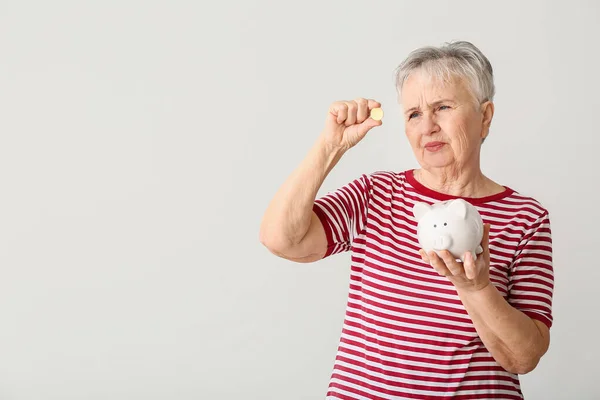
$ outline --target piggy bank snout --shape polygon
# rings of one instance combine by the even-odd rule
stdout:
[[[450,235],[444,234],[439,234],[441,235],[436,235],[435,240],[434,238],[433,246],[435,250],[445,250],[449,249],[452,245],[452,238]]]

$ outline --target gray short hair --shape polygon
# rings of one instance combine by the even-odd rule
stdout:
[[[404,82],[413,71],[420,70],[435,78],[440,79],[445,82],[454,77],[458,77],[466,80],[470,87],[471,93],[478,102],[492,101],[495,94],[495,88],[493,80],[493,70],[490,62],[478,48],[468,41],[456,41],[448,42],[441,46],[428,46],[419,48],[411,52],[405,60],[396,68],[396,88],[400,96]]]

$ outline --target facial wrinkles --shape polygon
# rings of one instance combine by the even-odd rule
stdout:
[[[460,135],[461,147],[460,152],[462,160],[465,163],[472,158],[478,147],[478,142],[480,135],[480,131],[475,132],[469,131],[468,128],[471,127],[474,129],[479,126],[479,122],[474,114],[476,111],[472,109],[463,109],[463,115],[461,119],[460,130]]]
[[[462,120],[457,127],[457,135],[455,135],[456,148],[455,155],[457,159],[458,164],[462,166],[464,164],[465,160],[469,158],[468,149],[470,148],[469,143],[469,133],[468,133],[466,121]]]
[[[447,98],[444,94],[442,89],[432,86],[426,85],[428,86],[423,87],[419,96],[419,101],[418,105],[422,114],[427,114],[428,117],[435,119],[435,108],[434,104],[442,99]]]
[[[472,133],[468,129],[473,116],[468,108],[470,104],[465,98],[468,94],[460,83],[456,82],[447,86],[433,80],[423,80],[423,76],[413,76],[417,81],[413,80],[411,90],[405,98],[407,107],[406,116],[406,130],[414,148],[419,150],[422,158],[424,154],[423,145],[429,141],[440,140],[448,143],[453,150],[455,161],[460,164],[469,158],[472,148],[470,142]],[[444,104],[434,104],[442,99],[453,99],[452,104],[445,104],[452,108],[448,110],[438,110],[434,108]],[[407,111],[414,107],[418,107],[418,116],[411,120],[410,116],[415,110]],[[420,125],[426,122],[427,126]]]
[[[439,94],[434,96],[428,96],[425,93],[420,100],[420,107],[418,119],[413,122],[415,133],[418,137],[419,146],[422,147],[427,143],[433,141],[441,141],[449,143],[453,140],[446,130],[450,127],[445,123],[453,110],[445,110],[439,111],[435,109],[443,105],[450,105],[448,104],[435,104],[443,97]]]

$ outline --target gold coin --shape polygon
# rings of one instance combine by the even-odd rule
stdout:
[[[373,108],[370,113],[370,117],[373,119],[378,121],[382,119],[383,117],[383,110],[380,108]]]

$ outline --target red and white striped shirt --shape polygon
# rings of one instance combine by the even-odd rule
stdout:
[[[348,301],[340,341],[327,395],[327,399],[523,399],[518,376],[506,371],[495,361],[480,339],[451,282],[421,260],[416,232],[417,223],[411,211],[415,201],[431,203],[457,198],[430,190],[415,180],[412,169],[399,173],[382,171],[364,175],[344,186],[317,199],[313,208],[324,225],[328,242],[327,256],[351,250],[351,271]],[[489,247],[490,251],[490,280],[510,304],[530,317],[552,326],[552,300],[554,285],[551,232],[548,211],[537,201],[506,187],[502,193],[482,198],[464,198],[477,208],[485,223],[491,224]]]

